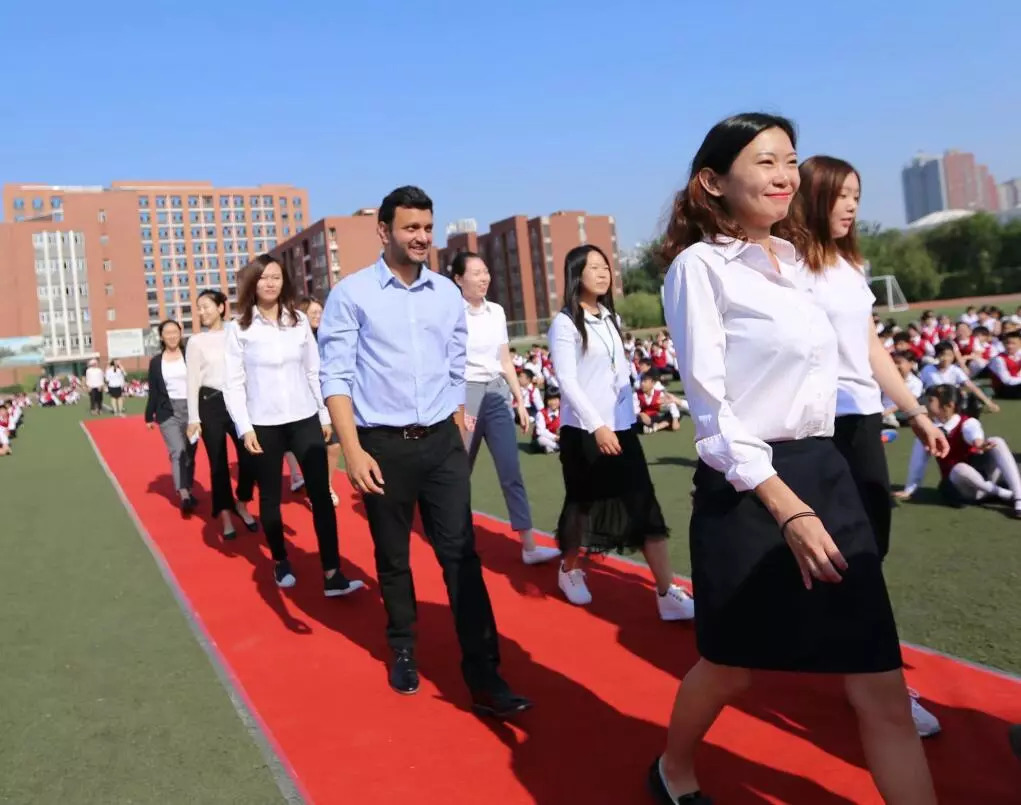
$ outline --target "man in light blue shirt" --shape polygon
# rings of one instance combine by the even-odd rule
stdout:
[[[503,718],[531,707],[530,701],[513,693],[498,673],[499,658],[496,627],[476,548],[470,503],[469,464],[461,436],[464,425],[466,323],[462,297],[453,282],[425,267],[432,243],[432,201],[419,187],[401,187],[386,196],[378,211],[378,230],[384,250],[378,262],[345,278],[330,292],[318,331],[323,395],[342,446],[349,479],[363,496],[375,550],[377,573],[388,618],[387,637],[395,656],[389,670],[389,684],[397,693],[414,694],[420,683],[414,654],[416,602],[409,558],[411,525],[417,502],[426,534],[441,564],[463,656],[462,668],[476,711]]]

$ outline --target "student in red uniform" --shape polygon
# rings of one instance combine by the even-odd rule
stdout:
[[[534,416],[533,444],[536,449],[547,454],[559,452],[560,410],[560,396],[559,391],[551,390],[545,394],[545,407]]]
[[[1002,335],[1003,352],[991,359],[989,366],[996,397],[1006,399],[1021,399],[1021,331],[1012,331]]]
[[[675,399],[665,391],[659,381],[660,373],[654,368],[643,374],[640,380],[640,387],[636,394],[637,416],[646,434],[668,429],[678,430],[680,426],[680,409]]]
[[[1021,518],[1021,474],[1009,446],[1001,437],[986,437],[979,419],[958,413],[958,389],[950,385],[942,385],[927,389],[925,396],[926,404],[931,417],[945,431],[950,448],[946,456],[937,459],[941,475],[940,491],[950,505],[959,506],[965,503],[980,503],[988,501],[1013,501],[1015,517]],[[927,460],[926,451],[916,441],[910,461],[907,481],[904,490],[895,495],[901,499],[911,498],[924,476]]]

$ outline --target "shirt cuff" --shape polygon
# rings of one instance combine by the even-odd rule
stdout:
[[[353,397],[352,389],[353,383],[345,379],[334,377],[323,381],[321,385],[321,391],[324,401],[330,397],[337,396]]]
[[[771,461],[772,453],[767,444],[757,449],[748,444],[742,445],[741,454],[735,455],[734,445],[728,446],[720,434],[702,439],[696,442],[696,454],[709,466],[724,474],[725,479],[739,492],[751,491],[773,476],[777,475]]]
[[[332,425],[331,420],[328,409],[324,407],[319,410],[319,417],[321,424],[326,425]]]
[[[243,437],[247,432],[252,432],[254,428],[249,420],[247,418],[240,420],[235,422],[236,429],[239,437]]]
[[[454,404],[461,407],[466,406],[466,383],[462,381],[456,383],[452,383],[451,386]]]

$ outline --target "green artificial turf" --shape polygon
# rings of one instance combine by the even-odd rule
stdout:
[[[29,410],[23,431],[13,443],[14,455],[0,458],[0,544],[4,553],[0,575],[0,802],[116,805],[122,803],[280,803],[283,799],[260,752],[244,726],[78,424],[88,407]]]

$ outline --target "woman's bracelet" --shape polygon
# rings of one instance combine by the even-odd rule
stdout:
[[[782,536],[789,524],[795,520],[808,517],[818,518],[818,515],[813,511],[804,511],[795,514],[786,519],[780,528]]]
[[[928,409],[923,405],[919,405],[905,412],[904,415],[905,419],[909,420],[921,415],[927,414]]]

